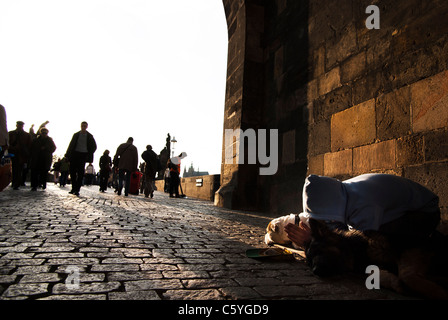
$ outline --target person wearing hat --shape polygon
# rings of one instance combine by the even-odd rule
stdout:
[[[46,127],[42,127],[38,132],[37,138],[32,142],[31,149],[30,167],[31,171],[31,190],[36,191],[38,186],[41,185],[42,189],[46,189],[47,175],[52,163],[52,158],[53,152],[57,149],[52,138],[47,135],[49,131]]]
[[[16,129],[9,132],[9,145],[8,152],[15,155],[12,158],[12,188],[17,191],[22,182],[22,173],[25,165],[28,161],[30,156],[30,151],[32,140],[31,135],[23,130],[24,125],[24,121],[16,121]]]

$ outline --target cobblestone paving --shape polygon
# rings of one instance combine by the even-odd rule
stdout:
[[[152,200],[140,196],[118,196],[110,190],[106,193],[99,193],[96,186],[82,188],[80,198],[67,193],[69,189],[51,185],[44,191],[31,192],[28,187],[15,191],[9,187],[0,193],[0,299],[74,299],[103,300],[240,299],[401,299],[397,294],[382,290],[366,290],[363,280],[344,277],[328,280],[322,280],[312,275],[303,262],[295,259],[287,261],[271,261],[250,259],[245,256],[246,249],[263,247],[264,230],[271,217],[224,209],[216,207],[210,202],[192,199],[173,199],[158,191]]]

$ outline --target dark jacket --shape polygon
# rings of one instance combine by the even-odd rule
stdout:
[[[112,163],[111,157],[105,154],[103,154],[100,158],[99,164],[100,168],[100,173],[108,173],[111,171]]]
[[[131,143],[122,143],[117,149],[116,153],[114,157],[114,162],[116,163],[118,159],[118,168],[120,169],[124,169],[129,171],[132,172],[136,171],[138,166],[138,152],[136,147]]]
[[[50,169],[52,162],[52,154],[57,149],[52,138],[39,136],[39,137],[32,141],[31,149],[30,168],[33,169],[43,169],[48,171]]]
[[[159,164],[158,166],[159,160],[157,154],[152,150],[146,150],[141,154],[142,159],[146,162],[146,169],[145,169],[148,174],[154,177],[156,173],[159,168]]]
[[[13,161],[17,161],[17,162],[22,164],[28,162],[30,156],[32,139],[30,134],[22,130],[17,130],[17,129],[9,132],[9,145],[8,152],[14,154]]]
[[[88,149],[86,161],[90,163],[93,162],[94,154],[97,148],[96,142],[92,134],[90,134],[87,130],[87,151]],[[82,132],[80,131],[76,133],[75,133],[72,138],[67,150],[65,156],[70,162],[75,151],[77,143],[79,136]]]

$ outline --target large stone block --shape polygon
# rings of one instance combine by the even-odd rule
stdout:
[[[448,160],[448,130],[439,130],[437,131],[433,131],[428,133],[424,135],[424,147],[425,161],[429,162],[430,161],[441,161]]]
[[[403,136],[409,134],[410,128],[410,90],[409,85],[400,89],[378,97],[376,103],[377,138],[381,140],[386,140]]]
[[[313,62],[313,67],[312,65],[313,71],[313,75],[314,79],[319,77],[325,73],[325,46],[321,46],[316,50],[314,51],[312,56]]]
[[[417,82],[411,85],[411,92],[412,126],[413,132],[420,132],[444,127],[448,127],[448,71],[444,71],[434,76]]]
[[[399,88],[405,85],[408,85],[437,74],[446,69],[446,61],[448,56],[446,52],[443,52],[442,45],[435,44],[427,47],[421,48],[415,51],[408,52],[400,56],[400,60],[395,60],[384,67],[384,72],[386,79],[390,79],[390,87],[395,88]]]
[[[384,91],[385,86],[384,71],[381,69],[377,70],[370,71],[362,77],[352,83],[353,104],[356,105],[365,101],[375,98]]]
[[[375,116],[375,100],[372,99],[365,102],[333,115],[331,119],[331,148],[332,152],[342,149],[364,145],[373,142],[376,137]]]
[[[319,78],[319,93],[320,95],[324,95],[330,92],[340,86],[341,86],[340,75],[340,67],[336,67],[331,70]]]
[[[314,121],[319,121],[323,119],[329,119],[334,114],[349,108],[353,106],[352,101],[352,88],[348,85],[343,85],[330,92],[324,96],[314,101],[313,106],[313,117]]]
[[[434,163],[426,164],[418,166],[414,166],[406,168],[404,172],[404,176],[425,186],[439,196],[439,205],[442,209],[442,214],[444,214],[444,219],[448,221],[448,189],[446,186],[448,179],[448,162],[442,162],[438,163]]]
[[[353,160],[352,149],[348,149],[337,152],[332,153],[328,153],[324,155],[324,175],[329,176],[335,177],[336,176],[351,175],[353,171]]]
[[[397,166],[402,167],[412,165],[420,164],[424,162],[423,141],[423,137],[420,135],[413,135],[411,136],[402,137],[397,139]]]
[[[308,150],[309,155],[313,155],[326,153],[331,151],[331,144],[330,121],[321,121],[309,126]]]
[[[332,36],[327,42],[326,59],[326,67],[331,68],[340,63],[352,55],[357,52],[357,40],[356,29],[354,24],[349,24],[340,30],[336,31],[336,36]],[[339,14],[335,14],[334,11],[330,16],[336,19],[339,18]]]
[[[318,98],[319,94],[318,93],[318,83],[317,79],[312,79],[314,80],[309,81],[307,87],[307,101],[311,103]]]
[[[391,140],[382,142],[360,147],[353,149],[353,170],[355,174],[359,174],[376,170],[393,169],[396,165],[396,140]]]
[[[390,51],[390,33],[387,33],[381,38],[375,41],[373,41],[367,46],[366,57],[366,66],[368,70],[376,70],[381,69],[381,67],[386,64],[390,58],[391,60]],[[376,30],[367,30],[366,28],[362,28],[362,31],[367,33],[369,35],[376,37]]]
[[[308,169],[307,174],[310,175],[308,174],[324,175],[324,154],[319,154],[321,155],[311,156],[308,159]]]
[[[341,67],[341,83],[344,84],[356,79],[365,72],[366,64],[366,52],[362,51],[361,53],[355,55],[344,62]]]

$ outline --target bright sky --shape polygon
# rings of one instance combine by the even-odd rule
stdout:
[[[220,173],[227,58],[227,29],[222,1],[218,0],[0,0],[0,103],[6,108],[8,130],[14,130],[17,119],[24,121],[26,131],[34,123],[36,129],[46,120],[50,121],[47,128],[57,147],[55,154],[63,157],[74,132],[80,131],[80,123],[85,120],[89,123],[88,131],[94,135],[98,146],[93,164],[98,169],[98,161],[105,149],[109,149],[113,157],[118,146],[132,136],[140,155],[150,143],[157,154],[165,145],[167,133],[176,138],[175,154],[185,151],[189,156],[182,161],[182,171],[192,163],[194,168],[214,174]]]

